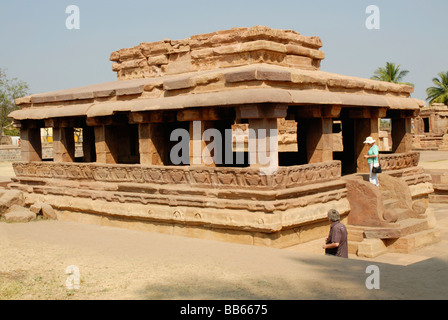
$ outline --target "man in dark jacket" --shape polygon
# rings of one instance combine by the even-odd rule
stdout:
[[[348,258],[347,230],[344,224],[340,223],[340,215],[338,211],[334,209],[328,210],[328,218],[331,224],[329,235],[325,240],[325,244],[323,245],[323,249],[325,249],[325,253],[331,255],[340,256],[338,257]]]

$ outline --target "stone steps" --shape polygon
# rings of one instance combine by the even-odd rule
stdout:
[[[349,232],[348,239],[350,241],[360,242],[364,239],[396,239],[402,237],[407,236],[411,234],[429,229],[430,227],[427,219],[421,219],[409,218],[396,223],[396,227],[384,228],[367,227],[355,226],[347,226]]]
[[[415,218],[408,218],[400,220],[389,227],[379,227],[347,226],[348,231],[349,253],[363,257],[372,258],[388,252],[399,253],[409,253],[434,243],[440,241],[440,230],[433,228],[431,216],[425,215],[426,217],[421,219]],[[390,191],[382,191],[382,195],[384,210],[392,211],[398,216],[405,216],[410,209],[404,209],[399,207],[399,200],[392,197]]]
[[[445,184],[433,184],[434,189],[434,193],[429,195],[429,200],[430,202],[441,203],[448,203],[448,184],[444,183]]]
[[[409,253],[440,241],[441,240],[440,229],[430,229],[413,233],[395,240],[386,240],[386,244],[388,252],[403,253]]]
[[[437,242],[441,241],[440,229],[430,229],[418,232],[396,239],[365,239],[361,242],[357,241],[349,241],[348,249],[350,254],[355,254],[360,257],[373,258],[386,253],[410,253]]]

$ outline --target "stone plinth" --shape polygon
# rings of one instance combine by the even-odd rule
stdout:
[[[345,184],[340,178],[340,163],[336,161],[301,166],[281,167],[274,175],[266,175],[254,168],[227,168],[196,166],[182,167],[37,162],[15,163],[14,169],[17,176],[8,187],[25,191],[27,204],[42,202],[50,204],[58,213],[58,218],[82,220],[97,221],[113,221],[117,225],[144,225],[153,230],[160,229],[164,232],[218,240],[225,234],[235,242],[280,247],[288,246],[325,236],[327,231],[326,216],[328,209],[335,208],[345,217],[350,209],[346,194]]]

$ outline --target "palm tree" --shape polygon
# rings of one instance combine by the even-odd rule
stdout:
[[[400,65],[397,65],[394,63],[387,62],[385,68],[380,67],[374,71],[374,76],[371,77],[371,79],[401,84],[405,84],[407,85],[414,86],[413,84],[405,82],[401,82],[402,80],[409,72],[408,70],[400,70]]]
[[[441,78],[440,79],[436,77],[432,79],[432,80],[435,85],[426,89],[427,99],[425,100],[428,100],[430,105],[434,103],[442,103],[446,105],[448,105],[448,71],[446,72],[441,72],[437,75]]]

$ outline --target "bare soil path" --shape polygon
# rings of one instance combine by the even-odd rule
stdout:
[[[40,220],[28,223],[7,223],[0,220],[0,299],[14,300],[29,299],[85,300],[106,299],[185,299],[190,300],[209,299],[213,300],[268,299],[448,299],[448,205],[433,204],[442,236],[441,242],[408,255],[400,254],[387,254],[374,259],[359,259],[352,256],[348,259],[325,256],[320,249],[320,241],[287,249],[275,249],[196,239],[116,228],[59,221]],[[369,290],[366,286],[366,268],[370,265],[378,266],[380,273],[380,288]],[[66,288],[66,268],[73,265],[79,270],[80,287],[77,291]],[[10,169],[6,165],[0,168],[0,177]]]

